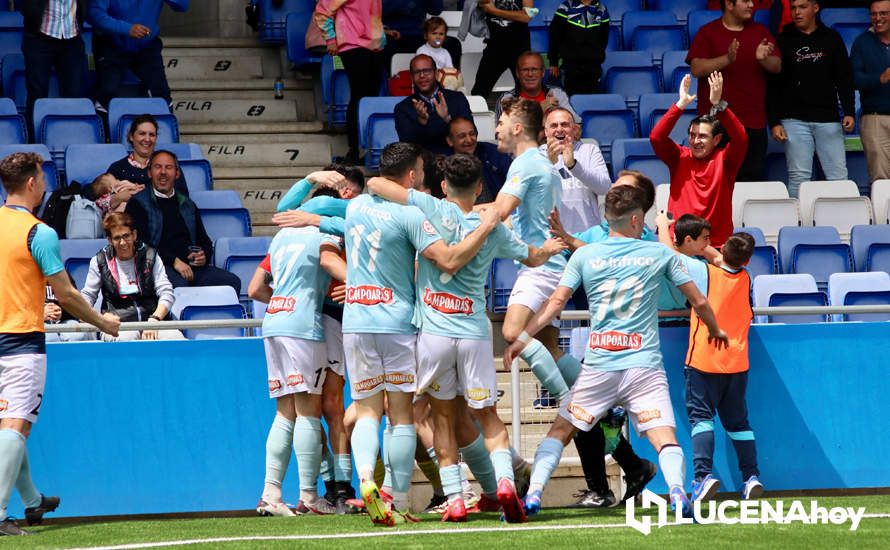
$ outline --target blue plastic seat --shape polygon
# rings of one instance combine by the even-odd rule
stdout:
[[[746,267],[752,280],[759,275],[773,275],[778,274],[778,256],[774,247],[765,244],[763,245],[755,245],[754,251],[750,260]]]
[[[754,277],[752,287],[753,301],[754,307],[768,307],[771,301],[771,297],[776,294],[805,294],[819,292],[814,277],[808,274],[785,274],[783,275],[761,275]],[[768,317],[764,315],[758,315],[755,321],[759,323],[765,323],[769,321]]]
[[[509,297],[518,275],[519,267],[514,261],[506,259],[497,259],[492,263],[491,281],[491,293],[490,310],[493,312],[502,312],[506,311]]]
[[[625,97],[627,105],[632,108],[641,94],[650,93],[661,93],[663,89],[660,69],[653,64],[651,55],[646,52],[621,51],[609,53],[602,65],[602,87],[604,92],[619,94]]]
[[[835,273],[851,272],[853,268],[849,244],[842,243],[840,244],[800,244],[793,248],[791,262],[791,273],[809,273],[815,278],[818,288],[823,289],[827,288],[830,276]]]
[[[644,8],[642,0],[610,0],[606,5],[609,12],[610,20],[610,25],[612,26],[612,30],[620,31],[621,26],[624,15],[629,12],[642,10]]]
[[[108,245],[107,239],[60,239],[60,255],[66,270],[71,274],[75,281],[76,286],[79,290],[84,287],[89,265],[90,259],[96,255],[101,249]]]
[[[296,68],[309,63],[319,63],[322,56],[313,54],[305,48],[305,38],[309,25],[313,25],[313,11],[299,11],[286,14],[286,39],[285,37],[287,56],[289,60]]]
[[[834,29],[841,37],[849,54],[851,52],[852,46],[856,39],[864,32],[868,30],[868,24],[863,25],[856,23],[839,23],[830,28]]]
[[[532,22],[539,20],[542,25],[549,26],[550,20],[551,22],[556,11],[564,0],[539,0],[535,2],[535,7],[539,9],[539,14]]]
[[[687,20],[687,34],[690,45],[692,43],[699,29],[706,24],[721,17],[721,10],[710,10],[704,9],[702,10],[694,10],[689,12]]]
[[[136,116],[144,114],[152,114],[158,123],[157,142],[160,148],[165,144],[179,142],[179,130],[177,118],[172,114],[166,101],[162,98],[126,98],[116,97],[111,100],[108,107],[108,126],[110,134],[110,142],[127,144],[126,134],[132,121]]]
[[[769,303],[769,307],[810,306],[828,306],[828,300],[824,292],[816,291],[817,292],[795,293],[776,293],[770,296]],[[768,322],[773,323],[797,324],[810,323],[820,323],[829,321],[829,316],[824,314],[807,314],[803,315],[768,315]]]
[[[216,190],[214,191],[202,191],[190,192],[190,197],[200,210],[211,209],[218,209],[243,208],[239,192],[232,190]]]
[[[843,305],[890,305],[890,290],[885,290],[881,291],[852,291],[847,293]],[[869,322],[884,321],[890,321],[890,314],[884,313],[853,313],[844,315],[844,321],[865,321]]]
[[[241,305],[193,305],[185,307],[180,313],[180,320],[184,321],[239,319],[247,318],[244,309]],[[235,338],[246,336],[246,328],[208,328],[186,329],[182,331],[186,338],[193,340],[202,339]]]
[[[321,67],[322,99],[328,109],[328,120],[330,124],[337,126],[345,125],[347,109],[351,93],[347,76],[338,58],[327,55],[322,58]]]
[[[75,288],[81,289],[84,288],[89,271],[90,258],[70,258],[64,262],[65,269],[74,281]]]
[[[186,182],[190,194],[198,191],[211,191],[213,188],[213,179],[211,165],[206,159],[179,159],[179,164],[182,175]]]
[[[632,38],[636,29],[642,26],[648,27],[671,26],[677,26],[677,20],[673,13],[668,11],[651,11],[635,10],[624,13],[621,21],[622,43],[626,51],[639,49],[634,47],[627,47],[633,45]],[[684,49],[682,47],[673,49]]]
[[[890,272],[890,244],[884,243],[874,243],[869,246],[866,258],[866,271],[881,271]]]
[[[847,305],[847,298],[850,293],[857,293],[862,294],[855,299],[865,300],[867,295],[871,293],[890,293],[890,275],[886,272],[864,272],[860,273],[836,273],[830,276],[828,288],[830,303],[835,306]],[[833,320],[837,321],[858,320],[890,320],[890,314],[857,314],[852,315],[844,314],[842,315],[833,315]],[[879,301],[875,303],[890,303]],[[863,315],[867,318],[858,318]],[[881,318],[873,318],[877,315]]]
[[[368,169],[375,170],[379,168],[379,161],[383,148],[389,144],[399,141],[398,135],[396,131],[394,117],[377,114],[373,114],[368,121],[368,148],[365,160],[365,164]]]
[[[2,83],[3,95],[7,97],[12,98],[19,113],[24,114],[26,110],[27,94],[25,78],[24,58],[21,53],[13,53],[3,56],[2,60]],[[59,84],[57,76],[54,71],[50,74],[48,97],[59,97]]]
[[[864,25],[866,29],[870,26],[871,22],[868,8],[862,7],[858,8],[827,8],[820,10],[819,16],[824,25],[829,27],[833,27],[838,24],[855,24]]]
[[[839,233],[834,227],[793,227],[789,226],[780,228],[778,236],[778,249],[782,273],[795,273],[799,271],[792,271],[792,259],[795,248],[801,245],[834,245],[841,244]]]
[[[647,7],[656,10],[667,10],[672,12],[680,23],[686,23],[689,13],[696,10],[706,10],[707,6],[707,0],[647,0]]]
[[[852,228],[850,242],[856,271],[869,271],[866,267],[868,252],[871,246],[878,243],[890,245],[890,225],[883,224],[881,225],[857,225]]]
[[[286,19],[289,13],[300,12],[307,12],[311,14],[315,7],[315,3],[305,0],[258,0],[259,13],[258,36],[261,42],[272,44],[284,44],[286,39]]]
[[[21,14],[17,12],[0,12],[0,59],[7,54],[16,54],[21,52],[21,47],[23,32],[23,18]]]
[[[639,112],[640,116],[640,131],[641,137],[648,137],[656,124],[677,100],[677,93],[663,93],[661,94],[644,94],[640,96]],[[689,123],[696,117],[697,102],[693,102],[684,111],[678,120],[670,134],[671,139],[680,144],[687,139]]]
[[[58,168],[62,167],[65,149],[71,144],[97,144],[106,143],[102,121],[95,111],[92,101],[86,98],[42,98],[36,100],[34,107],[33,124],[35,131],[35,140],[45,144],[49,150]]]
[[[688,48],[685,26],[678,24],[671,25],[658,25],[654,26],[646,25],[638,26],[633,32],[631,39],[631,48],[636,51],[644,51],[650,54],[653,59],[661,59],[664,52]]]
[[[747,233],[753,237],[755,241],[755,246],[763,246],[767,244],[764,233],[760,228],[756,227],[734,227],[734,233],[741,232]]]
[[[4,158],[9,155],[16,152],[31,152],[39,154],[43,159],[42,167],[46,184],[46,191],[47,195],[58,188],[60,183],[59,177],[59,173],[50,153],[46,146],[42,144],[16,144],[12,145],[0,145],[0,159]],[[0,184],[0,192],[5,200],[5,190]]]
[[[768,28],[770,23],[770,10],[768,9],[762,8],[754,11],[752,19],[753,21],[762,25]]]
[[[24,117],[19,113],[13,100],[6,97],[0,98],[0,144],[16,144],[28,142],[28,134]]]
[[[68,185],[77,180],[82,186],[89,185],[97,176],[107,171],[110,164],[119,160],[127,155],[127,151],[123,145],[116,143],[112,144],[73,144],[68,146],[65,151],[65,175]]]
[[[549,27],[543,26],[535,26],[529,25],[531,51],[547,54],[549,47]]]
[[[159,144],[156,150],[166,150],[174,154],[179,162],[190,159],[204,159],[203,154],[199,145],[194,143],[165,143],[163,144]]]
[[[611,149],[611,163],[613,171],[613,178],[617,179],[619,171],[626,169],[639,169],[652,179],[655,184],[666,183],[670,181],[669,171],[662,161],[656,156],[649,140],[644,138],[636,138],[632,139],[617,139],[612,142]]]
[[[261,260],[268,252],[272,239],[270,236],[258,236],[254,237],[249,237],[233,238],[225,237],[218,239],[215,244],[214,261],[214,266],[224,269],[229,258],[241,256],[260,256]],[[242,287],[246,289],[246,284]]]
[[[596,139],[607,163],[611,163],[611,145],[614,140],[625,138],[634,138],[636,134],[636,125],[633,111],[629,109],[620,95],[616,94],[576,94],[569,99],[573,108],[582,118],[582,137]]]
[[[868,173],[867,164],[864,151],[846,151],[846,165],[848,172],[848,178],[856,182],[860,196],[869,196],[870,192],[871,182]]]
[[[248,210],[244,208],[220,208],[216,209],[200,209],[200,215],[207,233],[213,241],[221,237],[246,237],[251,235],[251,227],[250,216]]]

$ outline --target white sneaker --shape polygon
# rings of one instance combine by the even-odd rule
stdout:
[[[325,515],[336,514],[336,509],[334,505],[329,502],[326,498],[321,497],[317,497],[314,501],[310,502],[305,500],[302,501],[304,505],[312,513],[320,515]]]
[[[257,505],[256,510],[259,515],[264,516],[292,517],[296,515],[284,502],[267,502],[261,498]]]

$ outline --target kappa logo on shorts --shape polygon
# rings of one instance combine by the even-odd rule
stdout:
[[[433,225],[427,220],[423,220],[422,227],[424,231],[425,232],[429,235],[437,235],[437,231]]]
[[[302,374],[290,374],[287,378],[286,383],[288,387],[295,387],[300,385],[304,383],[304,378]]]
[[[595,416],[588,412],[582,407],[573,402],[567,406],[567,411],[573,415],[577,419],[588,424],[593,424]]]
[[[447,315],[458,314],[471,315],[473,312],[473,300],[468,297],[461,297],[445,292],[434,292],[426,287],[423,296],[423,303],[440,312]]]
[[[274,379],[269,379],[268,382],[269,390],[270,392],[274,392],[279,390],[282,388],[282,384],[280,380]]]
[[[640,350],[643,344],[642,335],[638,333],[625,333],[617,331],[608,331],[606,332],[591,332],[589,336],[589,345],[590,349],[602,349],[606,351]]]
[[[385,381],[390,384],[401,385],[406,384],[410,384],[414,383],[415,379],[415,375],[408,373],[386,373],[385,376]]]
[[[391,304],[394,300],[394,294],[391,288],[372,285],[359,285],[361,286],[347,287],[346,292],[346,302],[350,304],[358,304],[370,306],[381,304]]]
[[[273,296],[270,301],[267,308],[267,314],[273,314],[281,312],[293,312],[296,304],[296,298],[292,297]]]
[[[471,388],[466,391],[466,395],[470,400],[477,401],[483,401],[489,399],[491,396],[491,390],[484,388]]]
[[[663,413],[658,409],[651,409],[649,410],[644,410],[637,414],[637,419],[639,424],[643,424],[661,418]]]
[[[353,389],[357,392],[368,391],[378,386],[384,382],[384,376],[381,375],[359,381],[353,384]]]

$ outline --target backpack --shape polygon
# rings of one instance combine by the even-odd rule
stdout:
[[[86,199],[79,195],[75,195],[70,205],[66,222],[66,239],[94,239],[103,237],[102,220],[102,214],[95,202]]]
[[[78,196],[81,192],[81,187],[79,183],[75,181],[68,185],[63,185],[51,193],[46,204],[41,218],[44,222],[55,230],[61,240],[66,238],[66,227],[69,210],[75,196]]]
[[[402,70],[388,80],[388,88],[391,96],[410,96],[413,92],[413,81],[409,70]]]

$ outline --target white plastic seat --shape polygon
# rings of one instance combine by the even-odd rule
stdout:
[[[489,141],[493,142],[495,139],[496,120],[494,112],[489,111],[481,112],[473,113],[474,120],[477,130],[479,141]]]
[[[850,180],[835,180],[831,181],[807,181],[801,183],[798,193],[800,204],[801,225],[810,226],[814,225],[813,220],[813,210],[815,201],[820,198],[859,197],[860,195],[858,187],[854,181]]]
[[[477,52],[472,52],[464,49],[461,58],[461,73],[464,80],[465,88],[469,91],[473,89],[478,71],[480,62],[482,55],[481,50]],[[501,92],[513,89],[514,83],[512,76],[509,70],[505,70],[497,81],[493,89],[494,92]]]
[[[395,53],[391,59],[390,74],[394,76],[401,71],[410,69],[410,62],[416,54],[410,53]]]
[[[761,229],[768,244],[776,247],[779,231],[783,226],[800,226],[799,204],[797,199],[791,198],[784,199],[750,199],[745,202],[742,214],[742,227],[757,227]]]
[[[471,111],[474,115],[477,113],[482,113],[490,111],[489,107],[485,98],[481,96],[468,95],[467,98]]]
[[[655,207],[657,212],[666,211],[668,206],[670,191],[670,183],[666,184],[659,184],[656,186],[655,201]]]
[[[742,226],[742,215],[745,202],[750,199],[785,199],[789,198],[787,187],[782,181],[761,181],[759,182],[736,182],[733,192],[732,201],[733,222],[735,226]]]
[[[847,293],[855,291],[890,291],[890,275],[886,272],[880,271],[878,272],[840,273],[833,273],[829,278],[828,291],[831,306],[843,306]],[[833,321],[843,321],[843,315],[841,314],[833,314]]]
[[[225,285],[220,286],[188,287],[179,287],[174,289],[174,303],[171,310],[174,316],[179,317],[182,310],[186,307],[192,305],[202,306],[231,305],[239,305],[239,300],[238,296],[233,287]]]
[[[882,179],[873,181],[871,191],[871,197],[875,224],[885,224],[890,223],[890,195],[890,179]]]
[[[870,199],[866,197],[840,197],[836,198],[820,197],[813,202],[813,221],[815,226],[832,226],[836,228],[844,242],[849,242],[852,227],[856,225],[868,225],[872,223],[873,215]]]
[[[774,294],[797,294],[818,292],[817,284],[813,276],[809,274],[781,274],[777,275],[759,275],[754,278],[753,286],[754,307],[769,307],[770,297]],[[756,317],[756,322],[761,323],[767,322],[767,316],[760,315]]]

